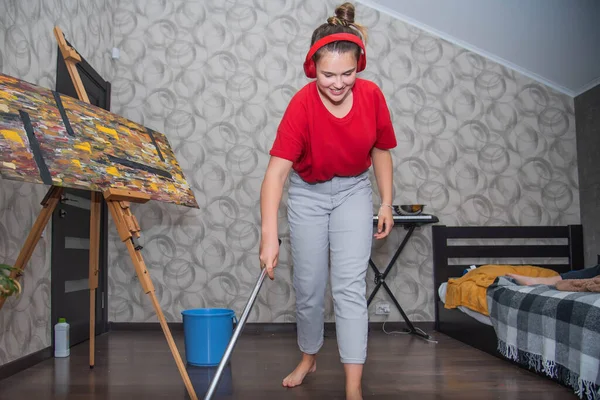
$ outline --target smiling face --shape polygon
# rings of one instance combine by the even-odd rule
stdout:
[[[316,84],[322,96],[336,106],[343,104],[350,94],[355,82],[356,78],[357,60],[354,52],[335,52],[325,51],[316,63]]]

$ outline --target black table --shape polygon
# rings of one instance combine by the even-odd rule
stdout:
[[[394,295],[385,281],[387,276],[395,264],[397,259],[415,230],[415,228],[426,224],[430,224],[439,222],[438,218],[434,215],[426,214],[413,215],[409,216],[393,214],[394,223],[394,227],[404,227],[407,232],[406,234],[383,273],[381,273],[370,257],[369,263],[375,274],[374,281],[376,285],[368,300],[368,307],[378,291],[382,286],[386,291],[401,314],[408,326],[408,333],[416,335],[428,340],[433,339],[428,334],[416,329],[409,319],[396,299]],[[373,215],[373,224],[377,226],[379,219],[377,215]]]

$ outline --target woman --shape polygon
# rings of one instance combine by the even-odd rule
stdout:
[[[329,261],[331,256],[331,286],[335,310],[338,347],[346,375],[346,395],[348,399],[361,399],[361,380],[367,345],[368,317],[366,295],[366,272],[371,251],[373,232],[372,190],[368,174],[369,167],[373,165],[381,200],[376,239],[386,238],[392,228],[392,160],[389,150],[397,144],[388,108],[381,90],[372,82],[357,78],[356,74],[366,67],[364,44],[366,29],[354,22],[354,6],[346,2],[335,10],[335,15],[314,31],[304,67],[307,77],[317,79],[307,84],[293,96],[280,124],[270,153],[271,157],[261,189],[262,234],[260,248],[261,267],[267,269],[269,277],[273,279],[279,251],[277,225],[277,215],[284,185],[289,174],[288,210],[293,266],[293,283],[296,296],[298,343],[303,356],[296,369],[283,380],[283,386],[292,387],[301,384],[306,374],[316,370],[316,356],[323,343],[324,301]]]
[[[578,270],[573,270],[550,277],[533,277],[516,274],[508,274],[506,275],[514,279],[518,284],[526,286],[537,285],[541,285],[560,286],[560,281],[575,280],[585,280],[594,278],[600,276],[600,264],[595,265],[595,266]]]

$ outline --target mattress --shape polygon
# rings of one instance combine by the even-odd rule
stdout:
[[[490,320],[489,316],[480,313],[463,306],[459,306],[458,309],[469,316],[482,323],[488,325],[492,326],[491,320]],[[445,301],[447,286],[447,282],[443,282],[440,286],[438,290],[439,296],[441,300],[445,305]]]

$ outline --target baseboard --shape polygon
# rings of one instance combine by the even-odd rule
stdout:
[[[268,333],[291,333],[296,332],[296,323],[246,323],[243,332],[246,335],[256,335]],[[157,331],[162,329],[158,322],[145,322],[141,323],[121,322],[109,322],[109,331]],[[385,322],[385,332],[400,331],[407,329],[407,324],[403,322]],[[414,322],[413,325],[418,328],[426,331],[430,331],[434,329],[434,321],[429,322]],[[384,322],[369,322],[369,331],[379,331],[384,329]],[[176,323],[168,323],[170,331],[183,331],[183,323],[180,322]],[[326,322],[324,329],[326,334],[335,332],[335,322]]]
[[[7,378],[17,373],[27,369],[43,361],[52,357],[52,347],[48,347],[8,363],[0,366],[0,380]]]
[[[127,322],[108,322],[108,331],[148,331],[161,330],[160,322],[141,322],[137,323]],[[171,331],[183,331],[183,323],[166,323]]]

